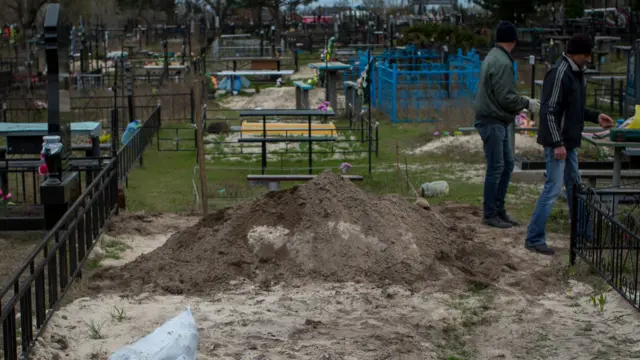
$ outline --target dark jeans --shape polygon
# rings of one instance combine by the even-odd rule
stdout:
[[[484,187],[484,201],[483,206],[485,219],[493,218],[505,211],[505,200],[510,180],[514,167],[514,160],[511,151],[508,129],[505,125],[495,124],[477,124],[476,127],[483,141],[486,160],[486,173]]]

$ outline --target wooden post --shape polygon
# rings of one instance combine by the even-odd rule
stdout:
[[[206,216],[208,213],[207,189],[204,148],[203,137],[204,139],[204,132],[202,118],[202,112],[203,108],[202,99],[202,81],[196,81],[195,86],[195,100],[196,104],[195,108],[196,114],[195,120],[196,118],[197,140],[196,138],[197,146],[197,152],[200,178],[201,198],[203,215]]]

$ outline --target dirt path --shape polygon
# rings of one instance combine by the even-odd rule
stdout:
[[[75,359],[104,359],[122,346],[137,341],[190,305],[200,332],[198,359],[420,359],[479,359],[553,359],[638,359],[640,350],[631,345],[640,341],[640,324],[637,313],[615,293],[597,282],[595,287],[573,279],[563,265],[568,242],[565,236],[552,236],[550,244],[560,249],[560,255],[551,258],[530,253],[522,248],[523,227],[500,231],[480,226],[473,207],[453,204],[439,210],[441,214],[461,227],[474,227],[473,242],[488,244],[513,259],[510,269],[500,269],[510,275],[493,284],[478,283],[463,290],[455,290],[447,278],[423,289],[392,284],[312,281],[292,285],[285,282],[269,286],[243,279],[229,280],[230,290],[198,295],[114,294],[80,298],[55,313],[46,333],[36,347],[34,359],[43,360],[57,357]],[[113,264],[123,264],[159,245],[170,233],[193,223],[194,217],[158,216],[154,218],[132,216],[112,226],[112,238],[130,245]],[[590,296],[602,294],[608,299],[603,309],[591,304]],[[558,285],[543,292],[534,290],[552,280]],[[481,271],[486,263],[468,263],[469,271]]]
[[[464,294],[445,294],[426,291],[413,293],[408,289],[396,286],[379,287],[366,284],[310,284],[296,288],[279,286],[266,290],[247,284],[234,291],[216,294],[209,297],[159,296],[122,297],[116,296],[80,299],[56,313],[44,339],[40,342],[34,358],[40,360],[55,358],[55,354],[68,354],[71,359],[103,359],[119,348],[144,336],[190,305],[200,333],[198,359],[399,359],[544,359],[548,360],[587,359],[597,354],[603,359],[637,359],[638,353],[633,346],[623,346],[640,340],[637,314],[612,293],[604,313],[586,302],[592,289],[573,281],[568,292],[525,298],[518,294],[483,292]],[[89,324],[98,324],[101,339],[89,338]],[[124,311],[123,317],[114,316],[115,311]]]

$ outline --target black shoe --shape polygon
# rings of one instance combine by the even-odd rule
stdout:
[[[498,215],[498,218],[504,222],[511,224],[513,226],[519,226],[520,224],[520,222],[515,219],[507,214],[508,213],[504,212]]]
[[[484,218],[483,223],[491,227],[499,228],[504,229],[511,228],[513,224],[504,221],[502,220],[498,217],[495,217],[491,218]]]
[[[525,246],[525,248],[529,250],[540,254],[547,255],[552,255],[556,254],[554,249],[549,247],[545,244],[541,244],[539,245],[529,246]]]

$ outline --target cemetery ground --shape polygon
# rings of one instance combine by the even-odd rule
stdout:
[[[379,157],[373,157],[372,174],[367,173],[367,157],[352,159],[314,159],[314,169],[336,169],[345,160],[352,164],[351,174],[363,175],[362,193],[328,178],[308,183],[295,193],[284,183],[281,195],[264,195],[266,189],[249,188],[245,175],[260,172],[259,160],[228,161],[211,157],[206,164],[210,214],[201,223],[194,204],[194,151],[158,151],[155,144],[145,152],[143,166],[130,174],[127,191],[127,210],[111,220],[78,281],[36,345],[33,359],[105,359],[116,350],[139,339],[190,305],[199,330],[198,359],[563,359],[631,359],[640,356],[637,313],[583,264],[568,266],[569,228],[566,202],[557,202],[549,223],[549,244],[559,250],[554,258],[530,253],[523,248],[526,225],[499,231],[481,226],[481,214],[484,162],[479,135],[436,139],[432,134],[471,125],[468,119],[451,119],[444,124],[394,124],[374,113],[380,127]],[[326,278],[300,273],[294,266],[289,274],[272,274],[268,264],[282,260],[278,254],[268,262],[244,254],[254,235],[264,241],[278,239],[290,226],[280,212],[267,224],[260,214],[273,212],[266,205],[291,206],[302,191],[325,212],[324,204],[333,204],[322,192],[340,194],[355,204],[337,204],[336,213],[345,214],[345,222],[337,225],[335,244],[318,242],[310,262],[317,268],[323,260],[339,274]],[[531,215],[542,184],[511,183],[508,196],[508,210],[525,224]],[[385,278],[385,270],[412,273],[415,244],[424,252],[433,251],[433,261],[422,269],[428,281],[419,284]],[[431,210],[411,206],[422,183],[439,180],[448,181],[450,193],[429,199]],[[15,254],[0,258],[0,264],[15,268],[23,254],[43,237],[39,235],[17,242],[12,239]],[[407,257],[394,264],[379,263],[366,257],[379,258],[381,242],[390,250],[399,243]],[[268,169],[299,168],[293,173],[306,173],[307,160],[304,156],[290,160],[269,160]],[[147,277],[161,284],[164,277],[176,282],[156,287],[138,287],[113,279]],[[539,156],[534,139],[524,135],[517,138],[518,152]],[[386,222],[358,224],[361,208],[376,212]],[[252,228],[239,241],[226,225]],[[370,194],[400,196],[400,204]],[[355,275],[341,263],[354,263],[359,273]],[[236,118],[236,112],[223,110],[217,116]],[[190,123],[162,124],[191,130]],[[240,204],[234,211],[215,211],[232,204]],[[183,251],[190,256],[175,258],[169,254]],[[160,136],[172,137],[173,130],[161,130]],[[426,237],[425,244],[406,239]],[[397,237],[383,236],[402,228]],[[590,154],[594,149],[584,146],[583,153]],[[210,288],[213,278],[220,283]]]
[[[145,335],[190,305],[199,329],[198,359],[578,359],[632,359],[640,354],[635,344],[639,338],[636,312],[585,266],[568,267],[568,228],[566,204],[558,203],[550,221],[550,244],[560,249],[556,257],[539,256],[523,249],[525,226],[496,231],[480,225],[484,163],[479,143],[463,140],[418,151],[433,140],[434,124],[394,124],[380,120],[380,156],[374,159],[372,175],[366,174],[366,159],[351,160],[353,173],[366,176],[360,187],[368,193],[395,194],[406,199],[407,205],[415,199],[412,189],[427,181],[446,180],[451,188],[447,195],[429,199],[432,207],[421,215],[428,228],[442,220],[454,228],[444,239],[458,249],[438,259],[449,267],[450,274],[424,286],[386,281],[367,281],[367,275],[349,282],[287,277],[279,281],[237,276],[215,289],[137,291],[92,285],[93,272],[102,283],[113,267],[131,266],[139,255],[149,256],[171,243],[174,252],[178,241],[190,239],[177,248],[186,249],[202,240],[191,229],[204,226],[194,214],[192,181],[195,155],[192,151],[178,152],[147,150],[142,167],[131,174],[127,191],[127,211],[112,220],[86,268],[86,272],[35,347],[35,359],[106,359],[111,352]],[[514,183],[509,190],[508,209],[523,222],[529,220],[540,186]],[[233,165],[208,162],[207,183],[246,189],[246,164]],[[317,161],[313,167],[336,169],[342,160]],[[305,168],[305,159],[268,165]],[[274,225],[261,230],[273,236],[279,229]],[[210,213],[219,208],[215,198],[210,199]],[[171,270],[163,263],[154,277]],[[461,124],[451,123],[437,130],[452,130]],[[350,242],[364,241],[353,234],[344,239]],[[179,262],[170,263],[175,267],[188,266]],[[418,223],[415,232],[426,229]],[[237,193],[240,198],[256,195]],[[380,226],[400,226],[390,222]],[[219,248],[220,252],[236,250]]]

